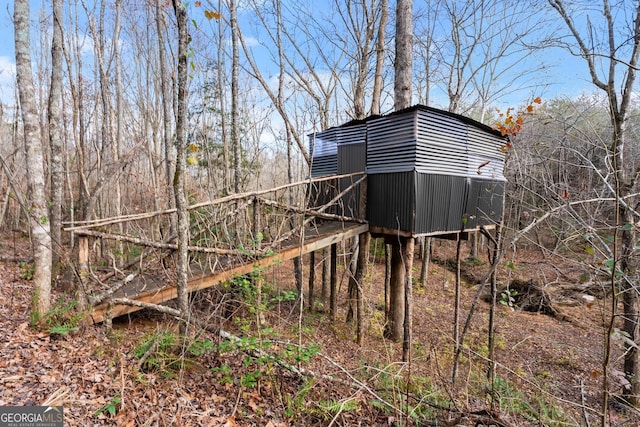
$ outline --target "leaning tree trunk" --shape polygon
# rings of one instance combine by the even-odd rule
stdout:
[[[33,279],[34,289],[34,313],[38,316],[44,315],[50,309],[51,295],[51,264],[52,254],[49,217],[45,189],[45,177],[44,160],[38,115],[35,103],[36,99],[32,75],[32,70],[30,53],[30,28],[29,21],[30,9],[28,0],[15,0],[14,15],[16,69],[18,92],[24,128],[24,142],[26,150],[26,162],[27,180],[29,191],[29,204],[25,207],[27,211],[34,249],[35,270]]]
[[[187,50],[188,46],[187,21],[187,14],[183,4],[180,0],[173,0],[173,4],[178,26],[178,62],[176,130],[176,144],[177,148],[176,167],[173,184],[178,219],[177,224],[178,238],[177,242],[178,252],[177,275],[177,293],[178,305],[184,319],[189,319],[189,310],[187,286],[189,230],[189,220],[188,203],[185,192],[186,154],[187,150],[185,134],[187,83]],[[181,332],[186,333],[187,322],[181,322]]]

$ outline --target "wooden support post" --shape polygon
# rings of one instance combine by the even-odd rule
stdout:
[[[403,351],[403,362],[409,362],[410,360],[412,341],[412,301],[413,303],[412,292],[413,287],[412,280],[412,274],[415,243],[415,239],[411,237],[406,239],[404,246],[403,254],[405,270],[404,295],[404,306]]]
[[[367,270],[367,264],[370,241],[370,235],[367,231],[359,236],[359,247],[358,264],[356,270],[356,275],[355,279],[357,286],[357,329],[356,333],[358,345],[362,346],[364,338],[364,298],[363,285]]]
[[[388,321],[389,316],[390,298],[391,264],[391,259],[392,245],[388,244],[385,238],[384,249],[385,268],[384,289],[384,309],[385,321]]]
[[[431,247],[432,237],[425,237],[423,241],[423,247],[421,251],[421,258],[422,262],[420,280],[421,287],[425,287],[427,282],[428,276],[428,272],[431,256]]]
[[[323,311],[326,310],[325,306],[326,306],[328,299],[330,284],[329,286],[330,280],[331,269],[330,262],[330,250],[326,247],[322,249],[323,260],[322,281],[322,289],[321,294],[323,307]]]
[[[252,231],[254,243],[254,250],[259,251],[261,247],[261,242],[263,237],[259,234],[261,230],[260,225],[260,205],[258,197],[253,197],[253,218]]]
[[[84,235],[81,235],[78,241],[78,264],[80,271],[82,280],[87,276],[82,273],[88,273],[89,257],[89,248],[88,237]]]
[[[85,235],[81,235],[78,240],[78,263],[80,283],[79,282],[76,290],[76,294],[80,310],[84,310],[88,305],[86,284],[89,273],[89,237]]]
[[[308,310],[311,311],[313,310],[314,302],[314,296],[315,274],[315,251],[311,251],[309,255],[309,270],[308,293]]]
[[[453,338],[455,349],[455,355],[459,354],[461,347],[460,332],[459,328],[460,306],[461,264],[460,253],[461,255],[461,237],[458,233],[456,248],[456,273],[455,286],[454,309],[454,319]],[[458,357],[455,357],[452,372],[452,387],[455,391],[455,387],[458,365]]]
[[[385,337],[393,341],[400,342],[403,338],[403,326],[405,319],[405,290],[406,286],[405,281],[405,261],[403,255],[403,249],[406,244],[406,239],[398,237],[391,237],[387,240],[391,247],[391,266],[390,277],[389,300],[389,311],[384,333]]]
[[[330,253],[330,305],[329,309],[331,321],[335,321],[337,314],[337,244],[335,243],[331,245]]]
[[[475,232],[470,233],[471,248],[470,255],[471,257],[476,258],[478,257],[479,248],[480,240],[480,233],[477,231],[473,231]]]
[[[347,298],[348,306],[346,321],[347,323],[351,323],[356,315],[357,291],[358,285],[356,276],[358,267],[360,248],[360,240],[358,235],[358,238],[354,238],[351,248],[351,253],[352,253],[348,268],[348,294]]]

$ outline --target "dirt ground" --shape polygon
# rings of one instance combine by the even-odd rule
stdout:
[[[454,357],[455,242],[435,241],[426,287],[414,284],[413,342],[410,361],[402,364],[402,344],[384,340],[384,267],[380,244],[373,243],[371,261],[365,283],[366,333],[362,347],[354,344],[355,326],[345,322],[348,305],[346,295],[347,281],[342,265],[338,268],[342,279],[337,321],[331,323],[324,304],[299,312],[290,262],[263,272],[263,286],[259,301],[250,283],[236,293],[240,302],[228,305],[220,301],[229,288],[220,286],[193,296],[193,308],[214,332],[218,327],[238,338],[227,340],[212,331],[195,328],[186,337],[179,335],[175,318],[144,310],[114,321],[112,331],[101,325],[82,325],[75,331],[72,312],[61,302],[50,326],[64,327],[56,333],[31,327],[30,308],[32,289],[28,268],[31,256],[26,239],[16,233],[5,234],[0,245],[0,405],[64,405],[65,425],[185,426],[424,425],[599,425],[602,399],[605,312],[609,310],[610,300],[582,283],[581,271],[565,260],[522,249],[498,275],[501,285],[516,280],[537,286],[551,299],[552,312],[527,312],[520,308],[541,302],[521,288],[512,307],[498,303],[495,315],[495,385],[492,391],[487,388],[489,303],[481,297],[462,346],[455,383],[451,383]],[[639,426],[639,414],[624,410],[614,397],[621,392],[621,342],[614,339],[609,373],[611,400],[608,410],[611,425]],[[478,288],[477,283],[489,267],[485,260],[468,258],[469,249],[465,246],[462,273],[460,324],[462,329]],[[415,258],[414,281],[420,277],[421,260]],[[318,270],[315,289],[322,286]],[[340,261],[348,260],[348,253],[340,254]]]

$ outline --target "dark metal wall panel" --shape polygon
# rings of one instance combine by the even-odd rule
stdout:
[[[370,225],[406,231],[414,231],[414,218],[416,210],[415,203],[415,172],[399,172],[397,173],[375,174],[368,174],[367,210],[367,218]]]
[[[366,168],[366,144],[363,138],[360,143],[346,143],[338,145],[338,174],[348,174],[358,172],[364,172]],[[361,192],[361,185],[344,195],[341,200],[343,211],[342,215],[360,218],[364,218],[364,212],[361,212],[360,202]],[[359,176],[348,178],[342,178],[340,181],[340,189],[341,191],[347,188],[360,178]]]
[[[366,169],[367,158],[366,160],[366,145],[363,140],[361,143],[342,144],[338,145],[337,170],[337,174],[345,174],[357,172],[364,172]]]
[[[453,232],[460,231],[463,224],[463,220],[467,215],[467,200],[468,178],[448,175],[416,173],[416,180],[416,209],[417,213],[416,218],[415,234],[420,234],[440,232]]]
[[[503,205],[505,182],[498,180],[473,179],[470,184],[474,194],[477,194],[476,209],[476,221],[477,225],[490,225],[498,223],[502,221],[503,213]]]

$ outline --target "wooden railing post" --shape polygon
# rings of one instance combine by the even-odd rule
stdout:
[[[315,276],[315,251],[311,251],[309,255],[309,268],[308,291],[308,310],[311,311],[313,310],[314,298]]]
[[[253,220],[252,229],[254,249],[255,251],[259,251],[261,246],[261,242],[262,238],[259,238],[259,234],[261,230],[260,225],[260,203],[257,196],[253,198]]]
[[[83,310],[88,306],[86,283],[87,285],[87,279],[89,275],[89,237],[86,235],[80,235],[78,239],[78,263],[79,281],[76,292],[79,309]]]
[[[330,251],[330,305],[329,309],[331,322],[336,320],[337,313],[337,243],[332,243]]]

